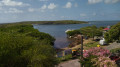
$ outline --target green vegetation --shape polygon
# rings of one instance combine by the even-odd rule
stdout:
[[[70,31],[66,32],[66,33],[68,36],[72,36],[76,34],[80,34],[80,30],[74,30]]]
[[[106,33],[105,32],[105,36],[104,36],[107,43],[114,42],[115,41],[120,42],[120,23],[117,24],[112,26],[110,30]]]
[[[32,25],[26,24],[28,25],[18,24],[9,24],[7,25],[1,25],[0,30],[0,67],[54,67],[55,64],[57,64],[57,61],[55,57],[55,52],[52,46],[54,41],[56,40],[51,36],[48,34],[40,32],[36,29],[34,29]]]
[[[93,37],[94,39],[94,36],[102,36],[102,30],[100,29],[95,26],[87,26],[89,27],[84,27],[80,29],[80,30],[83,35],[85,35],[89,37]]]
[[[20,24],[49,24],[47,25],[52,24],[76,24],[89,23],[84,21],[80,21],[68,20],[61,20],[59,21],[27,21],[19,22]],[[18,23],[18,22],[17,22],[17,23]]]
[[[95,27],[97,26],[87,26],[89,27],[84,27],[76,30],[70,31],[67,32],[67,35],[72,36],[76,34],[82,34],[89,37],[93,37],[94,39],[94,36],[102,36],[102,29],[100,28]]]
[[[94,42],[85,44],[84,45],[86,48],[87,49],[94,47],[97,47],[98,44],[99,46],[99,42]]]
[[[87,58],[83,58],[85,59],[83,60],[80,59],[80,63],[83,65],[85,66],[83,67],[96,67],[92,65],[95,63],[91,62],[93,58],[96,58],[98,56],[91,55]]]
[[[69,55],[66,55],[62,57],[58,57],[59,62],[67,61],[72,59],[72,54],[67,54]]]

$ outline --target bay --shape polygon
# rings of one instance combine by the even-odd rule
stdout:
[[[56,40],[54,46],[56,48],[63,48],[68,46],[69,44],[69,40],[66,38],[67,36],[65,32],[67,29],[79,29],[83,27],[95,25],[98,27],[102,27],[100,26],[104,27],[109,26],[110,24],[110,26],[115,24],[119,22],[117,21],[91,21],[87,24],[71,24],[57,25],[34,25],[33,23],[34,28],[39,30],[40,32],[44,32],[49,34],[53,36],[53,38],[54,36]]]

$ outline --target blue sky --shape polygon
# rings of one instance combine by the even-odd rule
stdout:
[[[53,20],[73,20],[90,21],[94,21],[101,20],[99,21],[110,20],[120,20],[120,0],[0,0],[0,23],[16,22],[23,21],[41,21],[48,20],[46,21]]]

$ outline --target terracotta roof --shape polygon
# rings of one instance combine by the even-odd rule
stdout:
[[[109,30],[109,28],[104,28],[106,29],[102,29],[105,30]]]

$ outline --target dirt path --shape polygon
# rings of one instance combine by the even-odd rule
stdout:
[[[64,62],[60,63],[57,67],[80,67],[79,59],[73,59],[75,60],[71,60]]]

